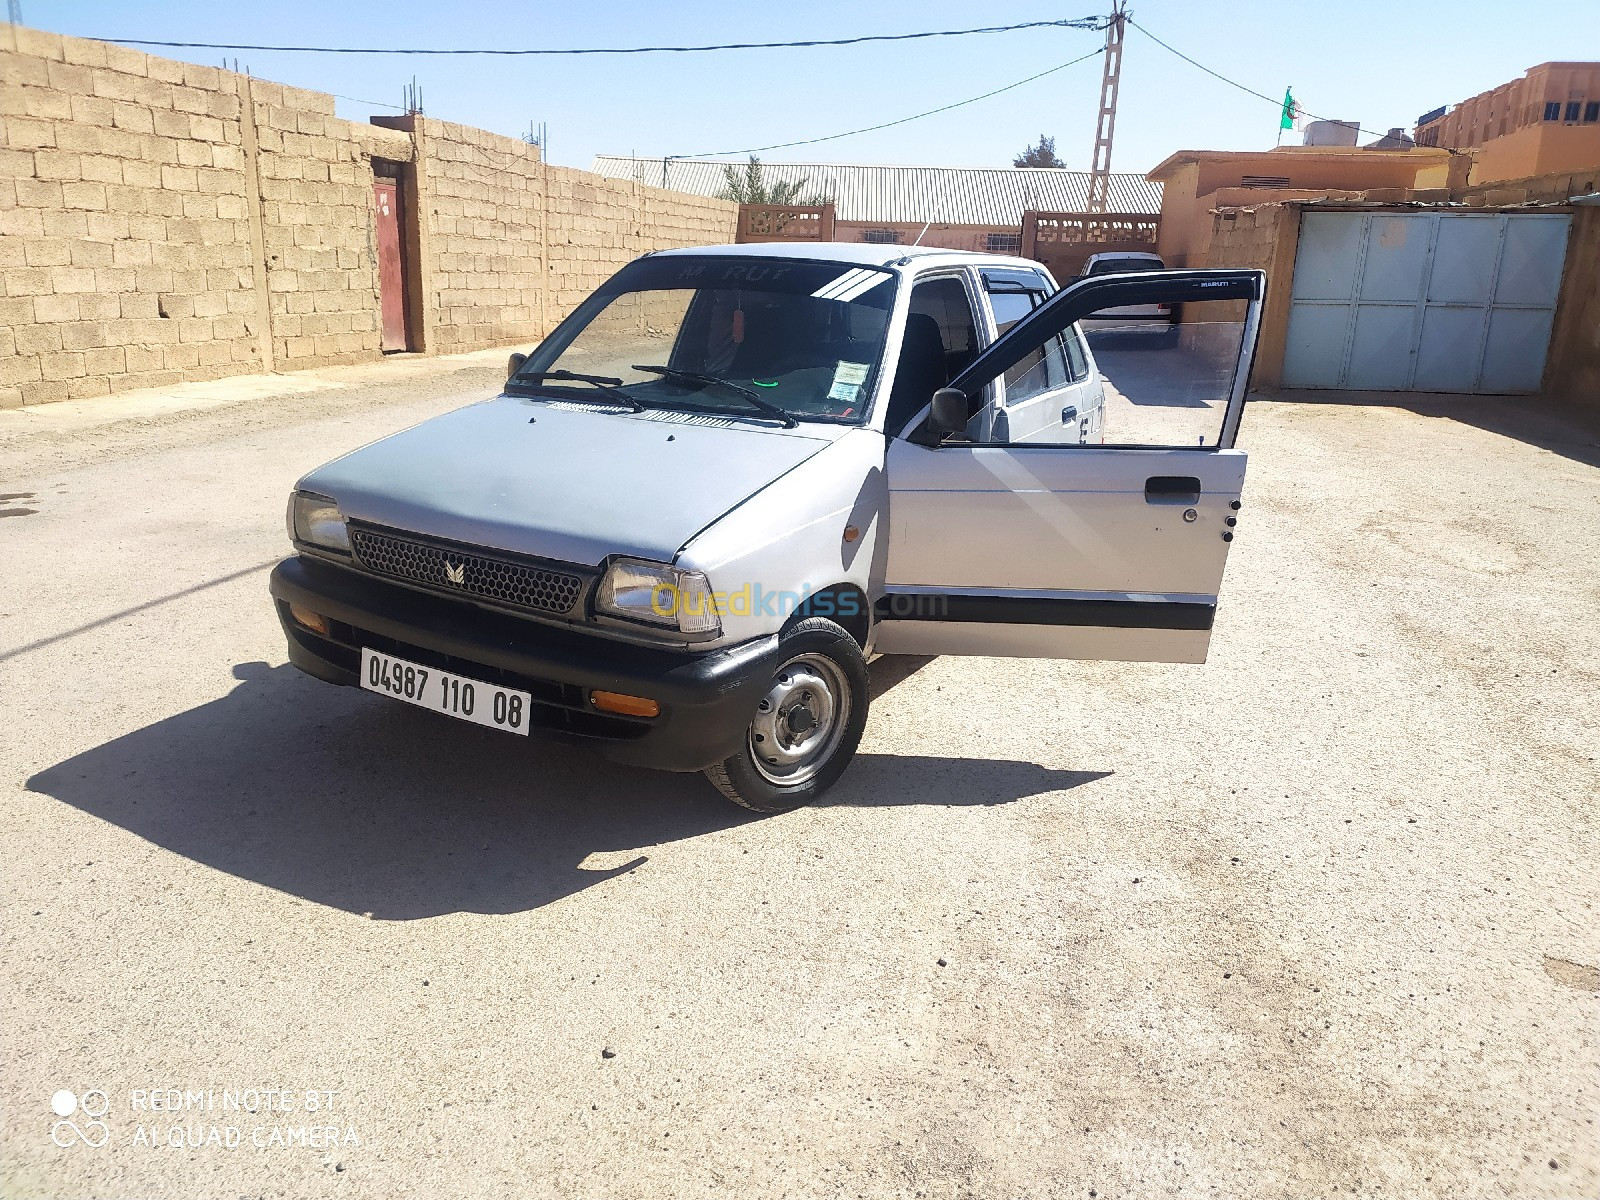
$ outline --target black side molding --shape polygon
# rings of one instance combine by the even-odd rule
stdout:
[[[1134,629],[1209,630],[1214,626],[1215,604],[1189,602],[1116,600],[925,593],[891,593],[880,598],[875,609],[876,618],[882,620],[1081,626]]]

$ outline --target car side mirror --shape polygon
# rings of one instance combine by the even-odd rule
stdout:
[[[930,431],[941,439],[965,432],[969,419],[968,398],[964,392],[953,388],[941,388],[933,394],[928,421]]]
[[[526,362],[528,357],[526,354],[518,352],[510,355],[508,360],[507,377],[508,380],[516,375]]]

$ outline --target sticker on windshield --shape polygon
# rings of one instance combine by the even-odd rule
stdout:
[[[846,302],[854,300],[880,284],[888,280],[889,276],[881,272],[864,269],[854,269],[834,279],[812,293],[811,297]]]
[[[869,364],[840,360],[837,365],[831,388],[828,393],[827,399],[854,403],[858,397],[862,386],[866,379],[870,368]]]

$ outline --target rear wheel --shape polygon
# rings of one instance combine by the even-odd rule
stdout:
[[[866,662],[858,645],[843,628],[825,618],[803,618],[782,634],[779,664],[736,753],[705,771],[707,778],[729,799],[756,812],[771,813],[788,811],[813,801],[838,779],[855,753],[865,725],[869,702]]]

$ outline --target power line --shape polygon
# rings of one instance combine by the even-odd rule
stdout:
[[[1045,28],[1102,29],[1103,17],[1037,21],[1008,25],[881,35],[865,35],[847,38],[755,43],[584,48],[477,49],[337,47],[323,46],[241,44],[118,38],[97,39],[127,45],[173,48],[340,54],[539,56],[589,55],[627,55],[661,53],[693,53],[734,50],[824,47],[1001,33]]]
[[[1165,49],[1209,75],[1242,91],[1282,108],[1282,101],[1254,90],[1196,61],[1162,40],[1129,17],[1128,22]]]
[[[741,150],[728,150],[668,156],[672,160],[728,156],[746,156],[770,150],[791,148],[836,140],[897,126],[971,104],[1014,89],[1098,56],[1103,52],[1101,47],[1092,52],[991,91],[930,110],[880,124],[826,136]]]
[[[335,98],[345,100],[355,104],[371,107],[393,109],[400,112],[407,111],[404,106],[346,96],[341,94],[333,93]]]
[[[1162,47],[1181,59],[1211,76],[1241,91],[1270,103],[1281,110],[1284,106],[1283,100],[1264,94],[1210,68],[1183,53],[1158,37],[1130,17],[1127,22]],[[1356,125],[1357,133],[1377,137],[1387,137],[1388,133],[1363,128]],[[1332,120],[1308,111],[1296,103],[1297,112],[1315,120]],[[1460,152],[1454,149],[1447,148],[1452,154]]]

